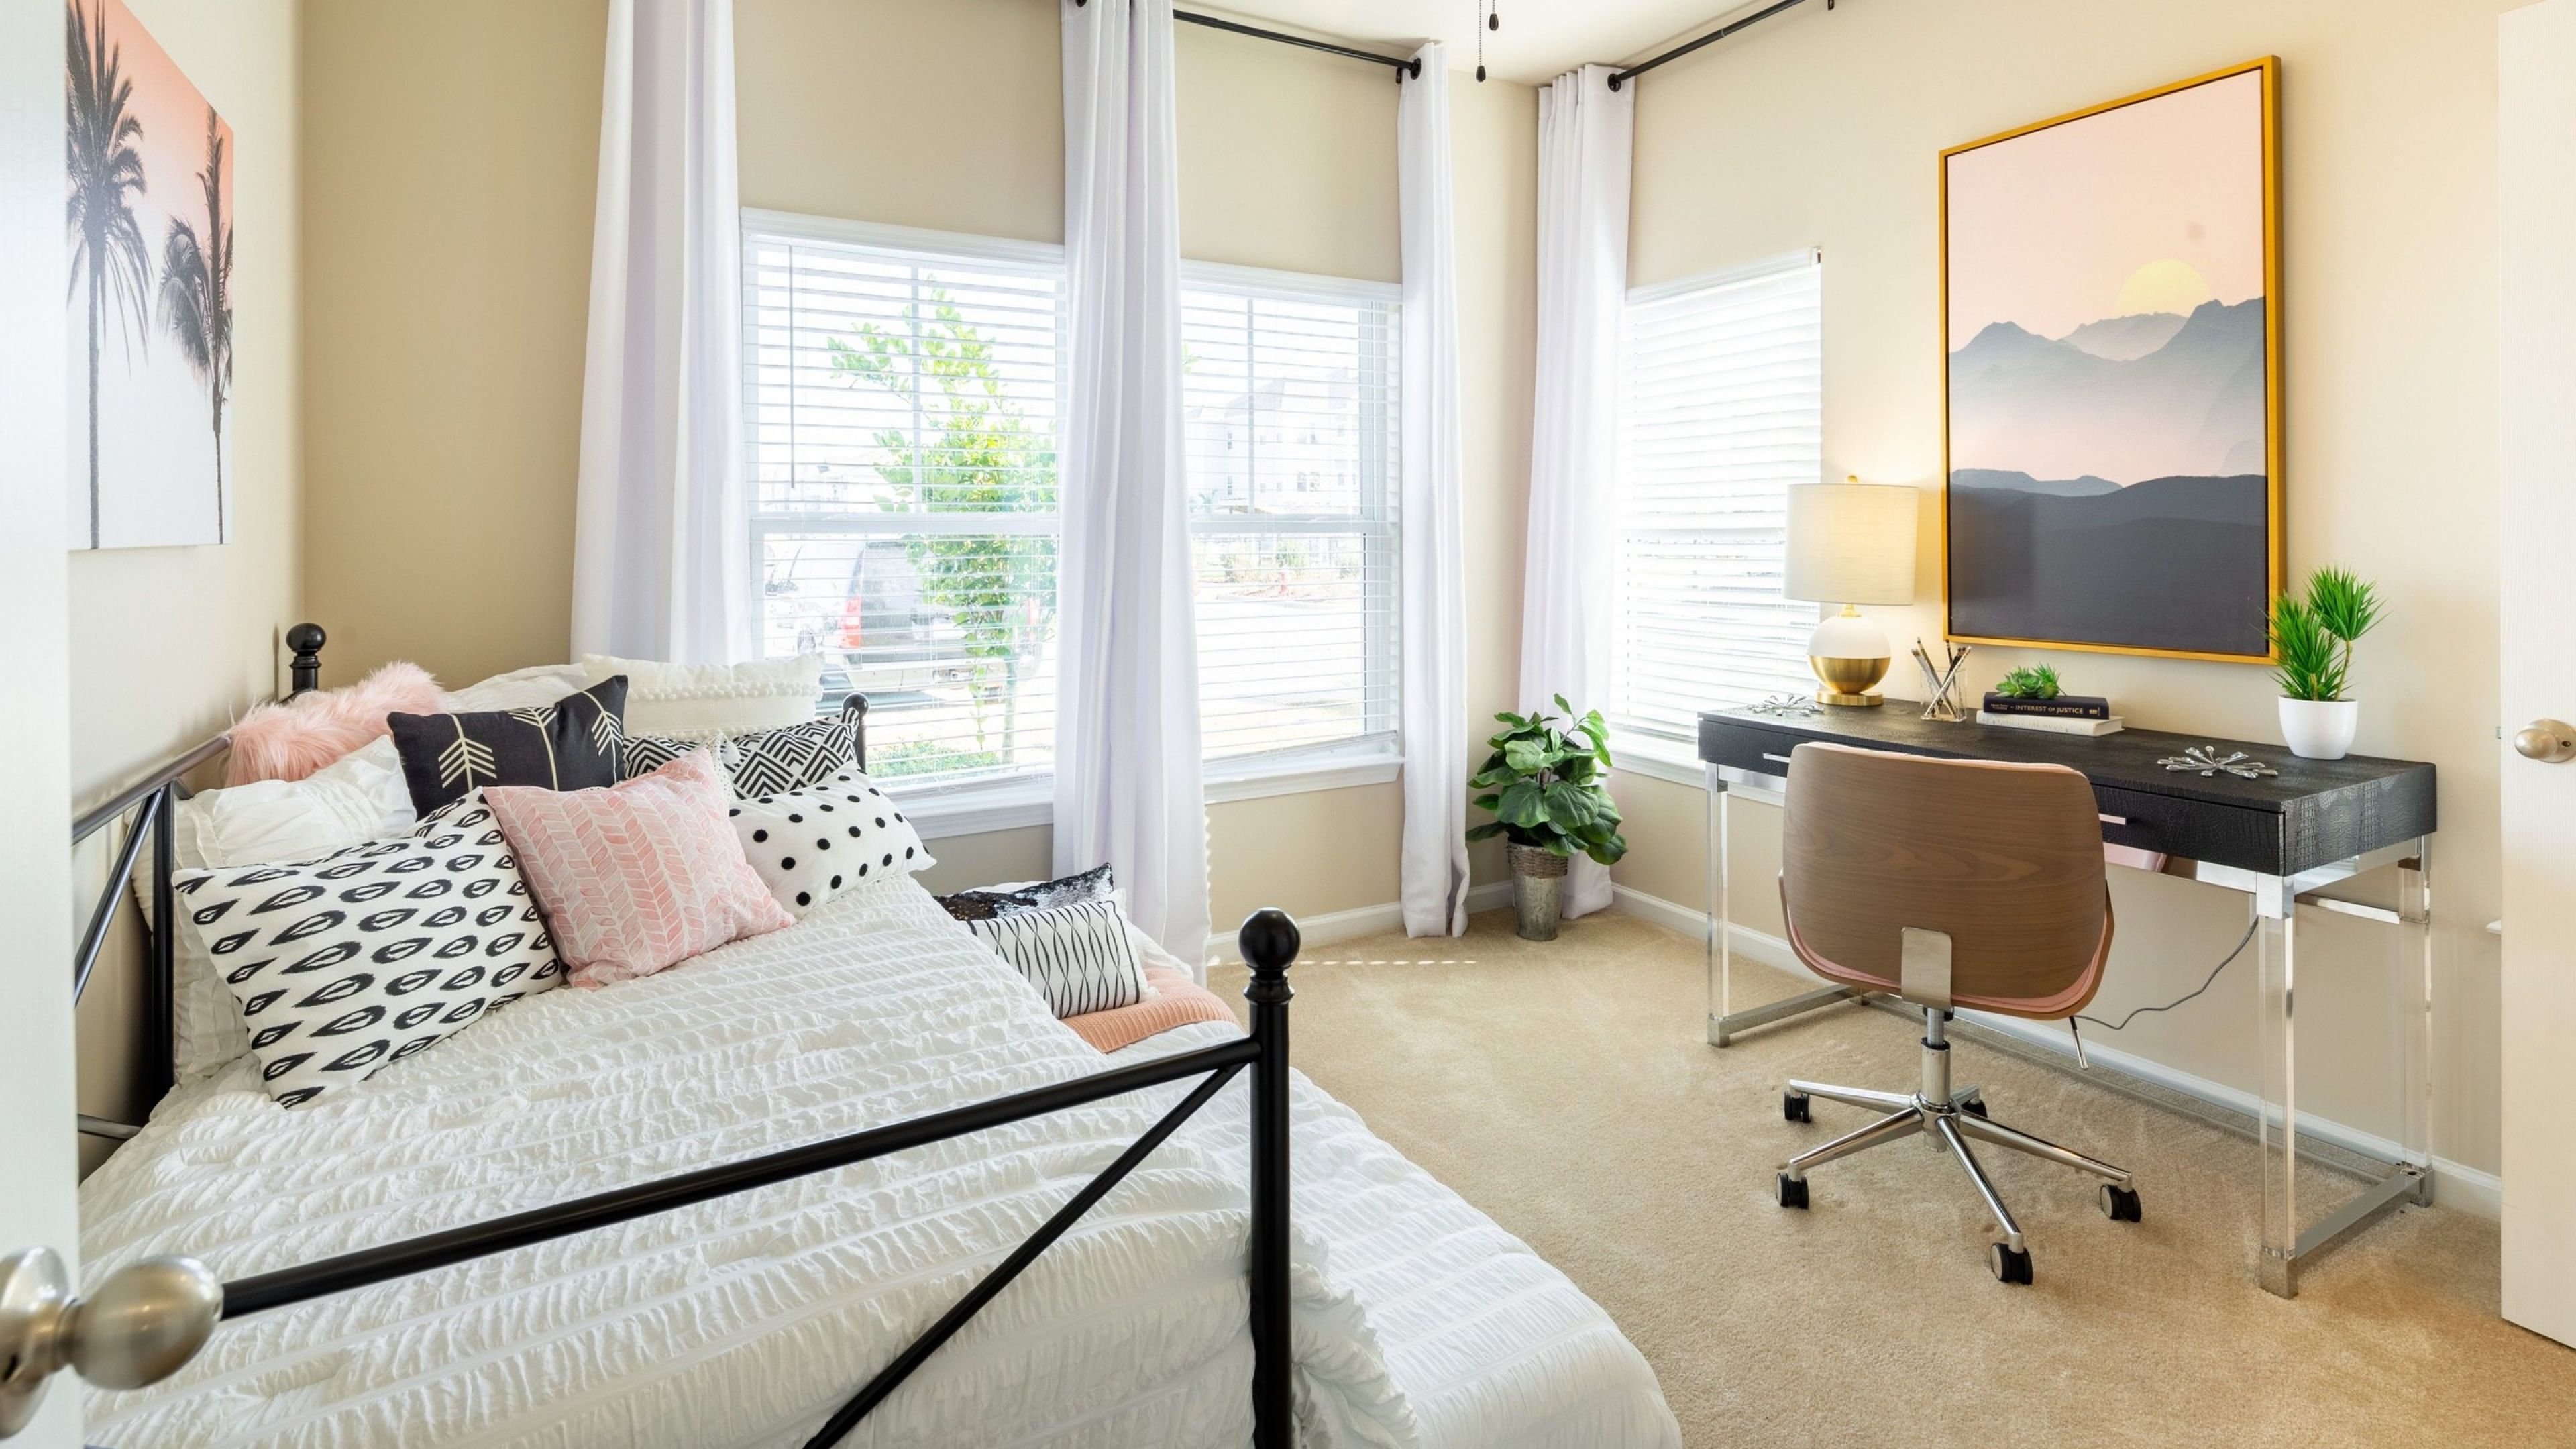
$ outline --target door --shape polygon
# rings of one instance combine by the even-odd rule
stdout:
[[[42,1245],[72,1258],[78,1246],[72,1043],[65,488],[66,382],[65,248],[63,244],[65,43],[62,0],[0,0],[0,682],[0,878],[0,1131],[0,1254]],[[57,1385],[31,1429],[12,1442],[61,1449],[79,1444],[78,1395]]]
[[[2501,431],[2500,472],[2502,717],[2508,737],[2501,769],[2504,921],[2502,994],[2503,1310],[2509,1321],[2576,1345],[2576,1136],[2553,1106],[2565,1088],[2563,1064],[2576,1037],[2576,758],[2576,741],[2562,721],[2576,719],[2576,615],[2566,600],[2567,552],[2576,535],[2576,354],[2566,343],[2576,330],[2576,75],[2576,0],[2548,0],[2500,19]]]

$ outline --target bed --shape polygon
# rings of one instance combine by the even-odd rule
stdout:
[[[153,1253],[186,1252],[233,1280],[1243,1040],[1224,1024],[1184,1026],[1105,1057],[1054,1018],[1040,996],[905,877],[838,896],[789,929],[734,943],[642,981],[529,997],[357,1086],[289,1112],[262,1092],[247,1061],[176,1088],[82,1189],[86,1280]],[[163,1383],[125,1393],[86,1390],[88,1440],[105,1448],[234,1445],[768,1446],[806,1443],[832,1412],[1191,1090],[1179,1081],[225,1323],[195,1360]],[[1296,1439],[1317,1446],[1674,1446],[1680,1440],[1649,1368],[1603,1312],[1558,1271],[1371,1133],[1354,1113],[1291,1072],[1293,1217],[1287,1258]],[[1241,1076],[1187,1121],[840,1441],[850,1445],[1240,1445],[1254,1442],[1254,1336],[1247,1320],[1253,1118]]]

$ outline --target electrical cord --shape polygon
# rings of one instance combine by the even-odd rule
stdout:
[[[2133,1009],[2116,1024],[2088,1015],[2078,1014],[2074,1020],[2089,1022],[2109,1030],[2123,1030],[2137,1015],[2169,1011],[2205,993],[2225,969],[2237,959],[2252,940],[2260,924],[2259,916],[2249,927],[2234,948],[2213,970],[2200,988],[2172,1002]]]

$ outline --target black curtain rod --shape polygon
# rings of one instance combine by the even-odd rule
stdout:
[[[1391,66],[1397,71],[1399,81],[1409,75],[1417,79],[1422,71],[1419,59],[1394,57],[1287,33],[1264,29],[1214,16],[1175,9],[1174,20],[1238,34],[1312,49],[1349,58]],[[1077,8],[1085,6],[1088,0],[1076,0]]]
[[[1616,72],[1608,78],[1608,88],[1616,92],[1627,81],[1801,4],[1805,0],[1777,0],[1777,2],[1743,19],[1721,27],[1627,69]],[[1834,8],[1838,0],[1825,0],[1828,11]]]

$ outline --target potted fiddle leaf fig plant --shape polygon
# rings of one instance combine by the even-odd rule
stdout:
[[[2348,752],[2358,725],[2358,701],[2348,695],[2355,643],[2381,621],[2385,609],[2374,585],[2343,568],[2324,567],[2310,575],[2304,596],[2285,593],[2274,600],[2270,630],[2275,656],[2275,675],[2280,687],[2279,716],[2286,745],[2301,758],[2339,760]]]
[[[1565,695],[1553,697],[1562,719],[1541,709],[1525,716],[1502,712],[1494,717],[1506,727],[1487,741],[1493,752],[1469,783],[1482,793],[1472,803],[1497,817],[1466,832],[1470,841],[1502,836],[1508,839],[1519,937],[1530,940],[1554,940],[1560,915],[1562,884],[1573,855],[1579,852],[1607,867],[1622,858],[1628,846],[1618,829],[1622,818],[1604,783],[1611,764],[1605,720],[1596,709],[1577,718]]]

